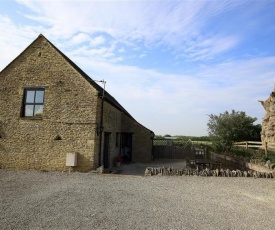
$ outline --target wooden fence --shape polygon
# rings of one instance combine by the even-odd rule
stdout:
[[[275,143],[269,143],[265,142],[265,143],[253,141],[244,141],[242,142],[236,142],[235,141],[234,146],[238,147],[242,147],[247,149],[250,148],[255,148],[260,150],[264,150],[266,157],[268,153],[268,150],[274,150],[275,148]]]
[[[203,148],[198,145],[194,145],[192,142],[188,141],[182,141],[166,139],[156,139],[154,140],[153,141],[153,155],[154,159],[193,159],[198,158],[198,159],[202,158],[202,159],[206,158],[207,150],[206,148]]]

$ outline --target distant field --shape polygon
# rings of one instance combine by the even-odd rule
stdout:
[[[202,145],[200,144],[205,145],[210,145],[208,146],[212,145],[212,142],[210,141],[191,141],[192,145]],[[175,144],[179,144],[183,145],[183,144],[187,145],[189,143],[190,145],[190,141],[178,140],[173,140],[174,145]]]
[[[201,144],[208,145],[212,145],[212,142],[210,141],[192,141],[193,144]]]

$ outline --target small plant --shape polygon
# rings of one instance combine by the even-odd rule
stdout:
[[[274,165],[275,163],[275,152],[273,151],[268,151],[268,157],[265,157],[266,162],[268,160],[270,160]]]
[[[115,162],[121,162],[119,163],[123,162],[123,158],[121,156],[117,156],[115,159]]]

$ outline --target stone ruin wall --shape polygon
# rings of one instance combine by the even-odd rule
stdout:
[[[275,87],[273,91],[267,100],[263,102],[264,101],[260,101],[266,111],[266,113],[264,117],[262,123],[262,127],[261,138],[263,145],[266,141],[269,144],[275,144]]]

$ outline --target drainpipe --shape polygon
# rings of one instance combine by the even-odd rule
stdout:
[[[97,82],[99,82],[103,83],[103,88],[102,95],[101,99],[102,99],[101,107],[100,120],[100,125],[99,130],[100,128],[99,145],[99,151],[98,155],[99,159],[98,164],[99,168],[102,164],[101,165],[102,148],[103,132],[104,127],[103,126],[103,121],[104,107],[105,91],[105,87],[106,81],[102,80],[98,81],[94,80]]]
[[[150,131],[151,137],[151,160],[155,159],[154,158],[153,153],[153,143],[155,135],[153,131]]]

